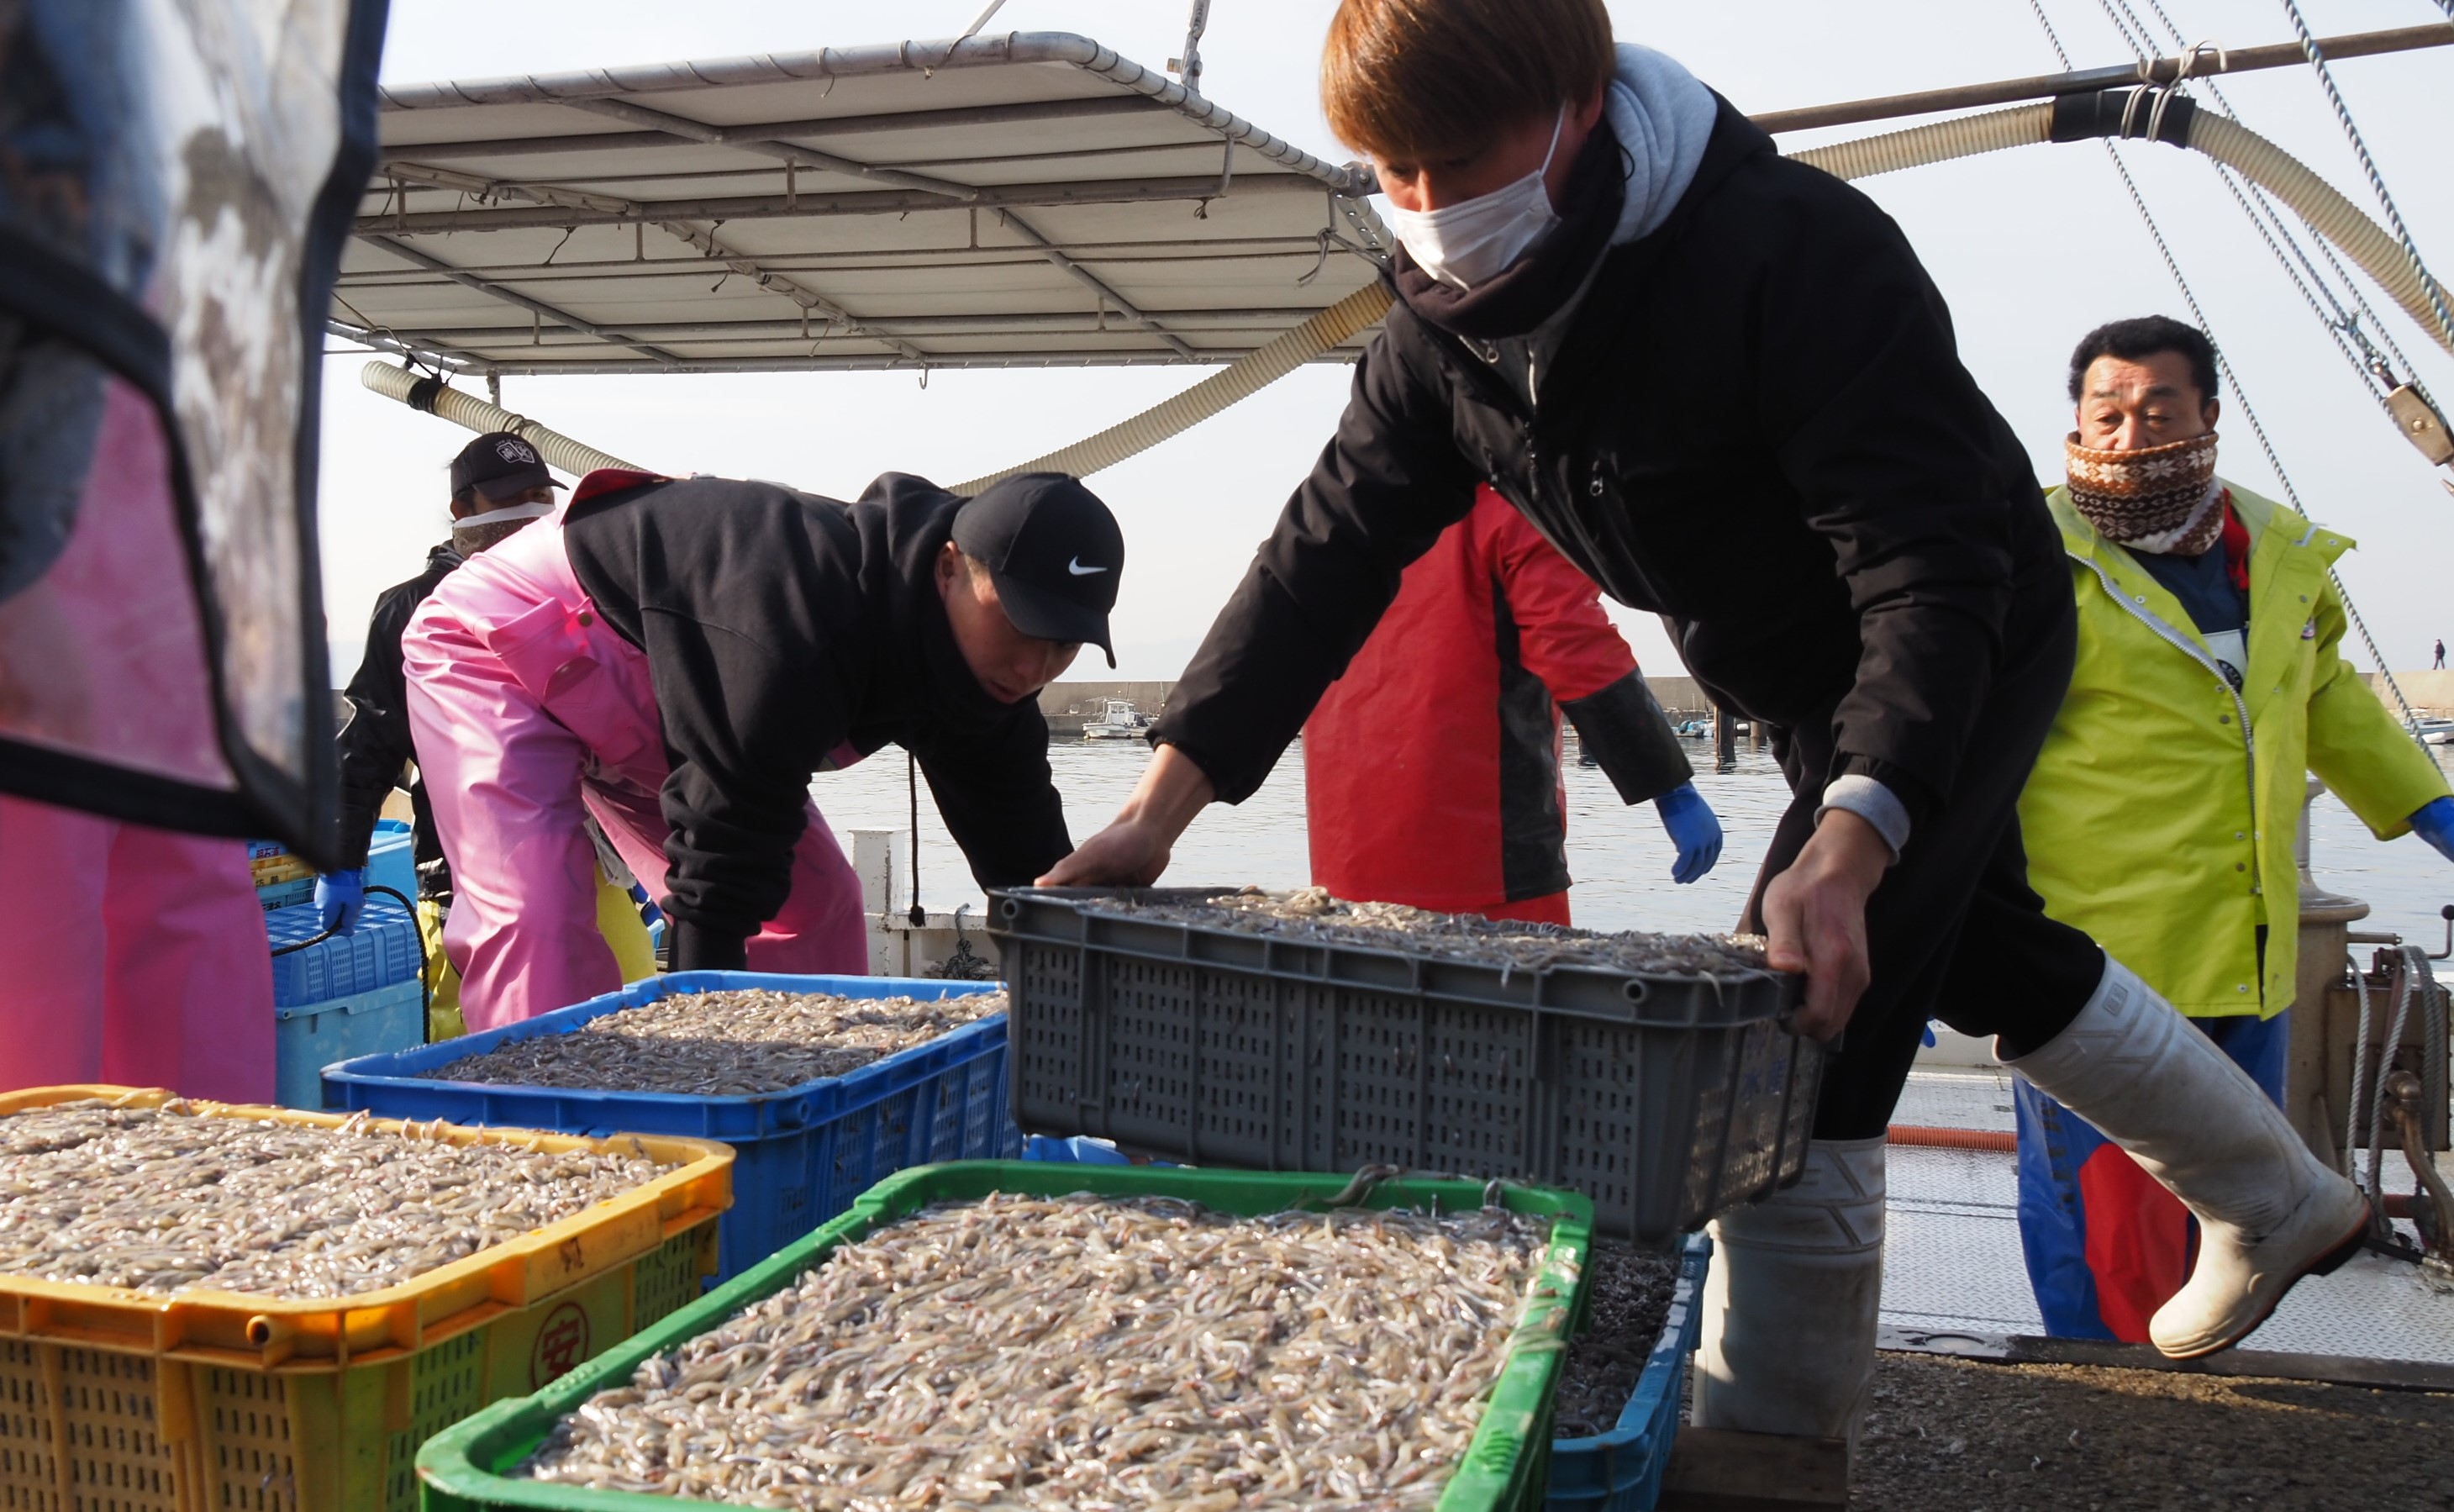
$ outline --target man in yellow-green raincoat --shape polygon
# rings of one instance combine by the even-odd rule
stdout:
[[[2066,443],[2068,482],[2047,495],[2071,564],[2082,629],[2072,687],[2020,804],[2031,880],[2053,917],[2086,931],[2214,1038],[2272,1099],[2281,1099],[2287,1010],[2295,992],[2298,904],[2292,846],[2307,772],[2314,772],[2384,840],[2413,831],[2454,859],[2454,806],[2445,776],[2338,654],[2346,615],[2327,569],[2352,541],[2216,476],[2217,367],[2213,348],[2200,330],[2160,316],[2100,327],[2073,353],[2070,383],[2078,428]],[[2022,1080],[2019,1087],[2021,1224],[2031,1281],[2050,1335],[2144,1341],[2150,1317],[2187,1279],[2194,1234],[2182,1205],[2091,1127]]]

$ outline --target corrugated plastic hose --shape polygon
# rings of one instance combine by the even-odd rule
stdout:
[[[1844,179],[1861,178],[2049,140],[2053,111],[2050,102],[2039,102],[1977,115],[1952,119],[1902,131],[1802,150],[1790,156]]]
[[[654,472],[588,446],[500,407],[445,386],[440,380],[387,361],[367,362],[360,374],[363,387],[478,433],[510,432],[528,441],[548,464],[575,476],[603,468]]]
[[[2202,109],[2193,119],[2189,146],[2237,171],[2276,196],[2360,265],[2443,350],[2454,353],[2454,348],[2401,243],[2313,171],[2265,139],[2225,116]]]
[[[1111,467],[1192,428],[1353,336],[1385,314],[1393,300],[1386,288],[1376,279],[1220,371],[1163,403],[1072,445],[991,474],[951,486],[955,494],[974,494],[1004,478],[1028,472],[1062,472],[1079,478]]]
[[[2402,245],[2323,179],[2271,142],[2223,115],[2200,107],[2190,113],[2186,145],[2236,171],[2280,200],[2363,270],[2442,349],[2454,351]],[[1849,180],[2053,140],[2055,103],[2042,102],[1798,151],[1794,157]],[[2135,111],[2141,126],[2149,122],[2153,106],[2142,99]]]

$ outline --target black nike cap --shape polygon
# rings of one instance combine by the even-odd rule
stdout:
[[[450,470],[451,494],[454,499],[473,489],[490,502],[498,501],[535,486],[560,487],[533,445],[513,433],[498,432],[478,435],[454,457]]]
[[[1023,634],[1043,639],[1096,644],[1116,666],[1108,621],[1117,596],[1124,556],[1122,532],[1106,505],[1077,480],[1060,473],[1023,474],[996,483],[958,509],[952,527],[953,541],[965,554],[987,567],[1008,619]]]

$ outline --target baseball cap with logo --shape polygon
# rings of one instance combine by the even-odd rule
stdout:
[[[489,503],[506,499],[533,487],[560,488],[531,443],[511,432],[483,433],[464,447],[450,466],[451,495],[455,498],[472,490]]]
[[[1107,506],[1075,478],[1059,473],[1024,474],[995,484],[960,507],[951,530],[956,547],[988,569],[1007,617],[1022,634],[1049,640],[1088,643],[1099,647],[1115,667],[1108,619],[1117,597],[1125,550],[1120,529]]]

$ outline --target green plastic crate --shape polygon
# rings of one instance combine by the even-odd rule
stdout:
[[[790,1284],[838,1246],[935,1201],[975,1200],[995,1193],[1178,1197],[1228,1213],[1255,1216],[1318,1205],[1347,1186],[1347,1176],[1008,1161],[957,1161],[909,1169],[873,1186],[845,1213],[672,1317],[586,1362],[533,1396],[499,1401],[425,1442],[416,1459],[423,1512],[480,1512],[514,1508],[573,1512],[674,1512],[676,1498],[543,1483],[507,1476],[562,1419],[597,1392],[627,1382],[643,1361],[714,1327]],[[1513,1340],[1489,1404],[1464,1458],[1437,1504],[1438,1512],[1530,1512],[1541,1506],[1551,1447],[1555,1384],[1565,1340],[1584,1309],[1584,1260],[1591,1235],[1592,1204],[1579,1194],[1545,1188],[1504,1186],[1501,1199],[1511,1211],[1554,1217],[1553,1240],[1533,1300]],[[1404,1178],[1383,1181],[1365,1198],[1366,1206],[1461,1209],[1482,1204],[1482,1182]]]

